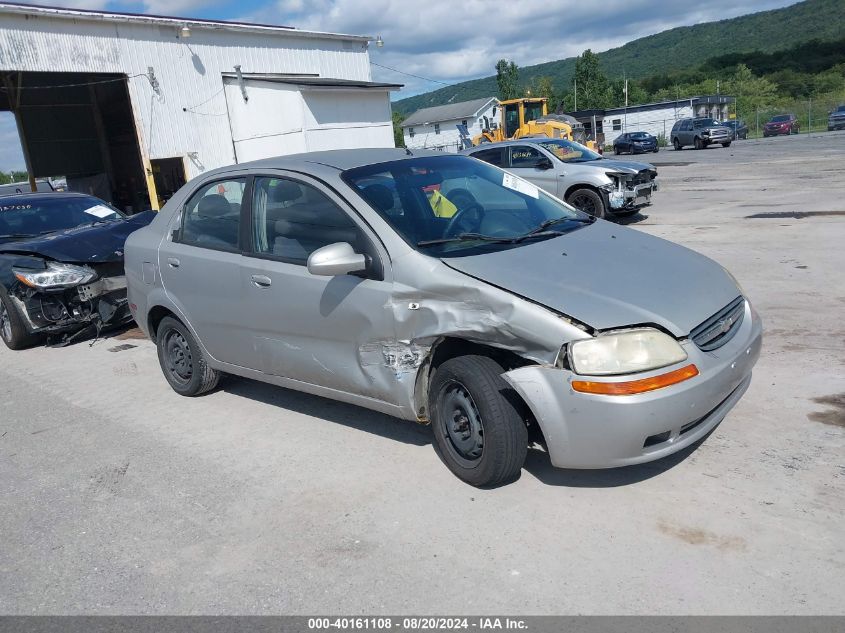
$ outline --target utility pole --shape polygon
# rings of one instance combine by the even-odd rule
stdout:
[[[576,111],[578,110],[577,103],[577,78],[575,78],[574,81],[574,110]]]

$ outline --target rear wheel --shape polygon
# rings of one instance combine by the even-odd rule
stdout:
[[[730,146],[731,145],[731,141],[727,141],[729,142],[722,143],[722,146],[726,148]]]
[[[677,151],[682,149],[682,145],[681,145],[679,140],[677,137],[673,139],[673,149]]]
[[[507,395],[512,389],[501,377],[503,368],[490,358],[470,355],[451,359],[440,365],[434,375],[429,392],[429,407],[436,452],[445,465],[459,478],[474,486],[492,486],[509,481],[517,477],[525,461],[528,443],[527,429],[519,412]]]
[[[574,190],[566,199],[569,204],[582,211],[590,215],[600,218],[606,217],[606,211],[604,201],[600,195],[592,189],[583,188]]]
[[[14,350],[20,350],[36,344],[41,338],[31,334],[27,331],[23,318],[9,296],[5,288],[0,287],[0,337],[8,348]]]
[[[218,383],[221,372],[209,367],[202,351],[194,337],[182,323],[171,317],[165,317],[158,326],[156,334],[159,361],[165,377],[174,391],[184,396],[197,396],[212,390]]]

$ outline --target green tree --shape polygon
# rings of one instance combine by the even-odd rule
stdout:
[[[731,78],[723,83],[722,93],[736,96],[740,112],[750,113],[759,109],[764,109],[776,105],[778,100],[776,84],[766,78],[755,76],[745,64],[739,64]]]
[[[401,124],[405,118],[401,113],[394,111],[392,114],[392,120],[394,137],[395,147],[400,148],[405,147],[403,130]]]
[[[578,109],[608,108],[610,97],[610,84],[601,66],[598,56],[588,49],[576,60],[574,76],[574,85],[577,91],[577,103]]]
[[[520,96],[521,91],[519,87],[519,73],[518,68],[514,62],[501,59],[496,63],[496,78],[500,100],[514,99]]]

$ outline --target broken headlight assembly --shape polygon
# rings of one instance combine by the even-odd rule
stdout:
[[[606,376],[629,374],[653,370],[672,365],[687,359],[687,354],[678,342],[670,336],[656,329],[650,328],[619,331],[598,336],[594,338],[580,339],[569,344],[567,350],[569,365],[575,373],[583,375]]]
[[[46,269],[42,270],[21,269],[17,268],[13,269],[14,276],[22,283],[30,287],[43,290],[66,288],[82,285],[93,281],[97,276],[95,272],[89,268],[56,262],[48,262]]]
[[[611,182],[600,187],[607,192],[609,204],[613,208],[617,208],[623,206],[625,202],[624,190],[627,186],[624,174],[617,172],[606,172],[606,176],[610,177]]]

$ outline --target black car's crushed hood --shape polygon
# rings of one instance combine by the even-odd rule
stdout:
[[[147,225],[154,219],[156,214],[150,210],[130,217],[126,220],[112,221],[54,232],[36,237],[7,241],[0,244],[0,254],[11,254],[35,256],[66,263],[83,263],[118,262],[123,260],[123,250],[127,237],[133,232]]]

